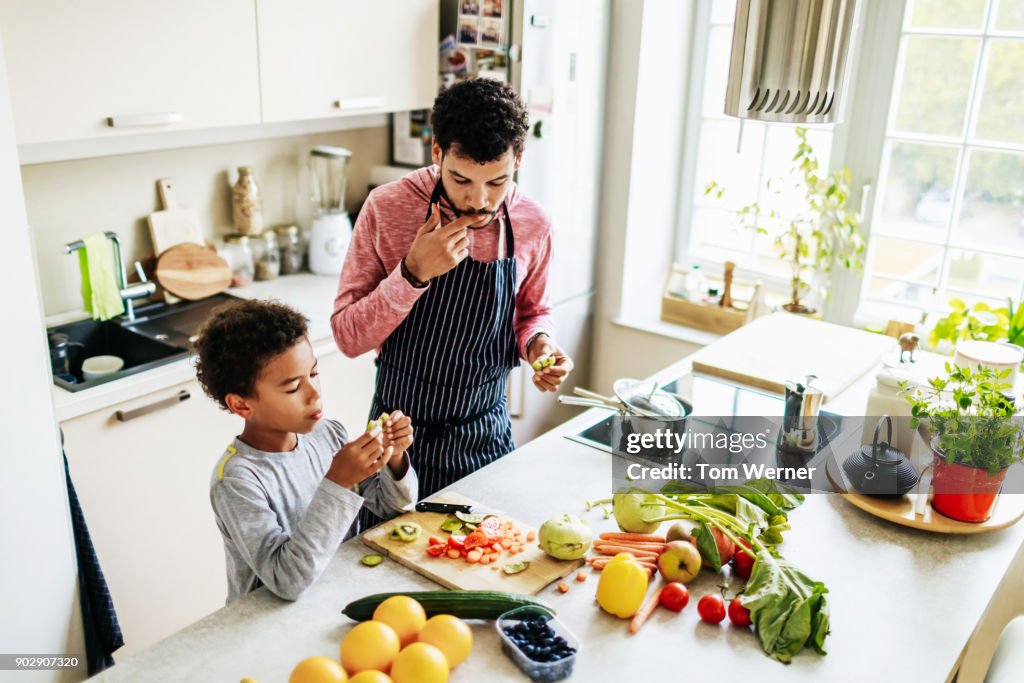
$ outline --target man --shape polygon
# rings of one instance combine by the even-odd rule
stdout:
[[[547,289],[551,252],[551,224],[538,206],[517,192],[512,177],[521,162],[529,116],[513,89],[497,81],[481,79],[457,83],[437,96],[432,113],[432,165],[372,191],[358,218],[335,300],[332,326],[338,347],[349,357],[379,348],[376,391],[370,416],[399,409],[413,419],[416,435],[409,454],[420,477],[421,498],[437,491],[514,449],[505,392],[509,374],[521,357],[530,362],[551,357],[555,363],[533,373],[533,385],[541,391],[556,391],[574,365],[551,337]]]

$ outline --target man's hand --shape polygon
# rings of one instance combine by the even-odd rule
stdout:
[[[531,342],[527,350],[527,360],[533,366],[536,361],[551,356],[555,364],[538,369],[534,368],[533,383],[542,392],[555,392],[573,369],[574,365],[563,349],[553,342],[547,335],[542,333],[537,335]]]
[[[347,444],[336,453],[326,474],[326,478],[349,490],[360,482],[378,472],[391,460],[395,448],[391,446],[384,447],[382,428],[378,425]]]
[[[417,232],[416,236],[405,259],[405,266],[415,279],[424,282],[444,274],[452,269],[469,255],[469,240],[467,227],[475,219],[479,220],[479,216],[465,215],[454,220],[440,229],[441,211],[435,203],[431,208],[430,216]]]

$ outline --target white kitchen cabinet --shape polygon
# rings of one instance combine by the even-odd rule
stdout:
[[[409,110],[429,107],[436,94],[438,66],[438,29],[439,7],[437,0],[257,0],[261,94],[264,122],[294,121],[375,112]]]
[[[241,421],[209,401],[195,379],[169,388],[61,423],[71,474],[123,631],[126,646],[114,654],[119,659],[152,644],[224,605],[227,594],[224,549],[209,500],[209,477],[224,448],[241,429]],[[182,392],[190,394],[187,400],[170,402],[148,413],[122,422],[115,419],[116,410],[128,411],[176,397]]]
[[[348,358],[335,349],[330,352],[318,352],[323,408],[325,417],[341,422],[350,435],[360,434],[366,425],[375,387],[376,368],[373,361],[374,353],[367,353],[355,358]]]
[[[0,15],[18,144],[26,144],[260,123],[260,108],[255,16],[252,0],[179,0],[173,3],[139,2],[135,0],[94,0],[86,3],[67,0],[0,0]],[[122,127],[110,127],[112,117]]]

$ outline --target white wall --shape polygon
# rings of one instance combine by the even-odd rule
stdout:
[[[683,117],[693,4],[667,0],[622,0],[612,3],[608,88],[606,103],[605,157],[603,178],[598,265],[598,293],[592,380],[594,390],[609,391],[616,377],[644,377],[696,350],[700,346],[629,327],[628,323],[657,317],[661,291],[674,253],[677,197],[684,127]]]
[[[50,377],[37,274],[23,200],[3,52],[0,44],[0,224],[3,235],[4,268],[0,268],[0,290],[6,293],[4,304],[4,388],[0,395],[0,425],[5,443],[0,456],[0,546],[4,555],[0,567],[0,653],[85,655],[77,597],[77,573],[57,427],[50,395]],[[64,681],[81,679],[83,672],[24,672],[15,676],[18,681]]]
[[[253,165],[262,194],[265,226],[296,222],[308,229],[311,210],[306,169],[309,147],[318,144],[339,145],[354,151],[348,167],[347,206],[352,211],[365,199],[370,167],[388,162],[388,134],[386,126],[318,134],[254,140],[28,165],[22,167],[25,202],[37,253],[46,316],[82,309],[78,261],[64,254],[61,245],[97,231],[112,230],[120,234],[129,262],[145,259],[154,253],[145,217],[160,208],[155,181],[162,176],[174,178],[178,204],[197,209],[203,232],[209,239],[232,231],[229,173],[241,165]]]

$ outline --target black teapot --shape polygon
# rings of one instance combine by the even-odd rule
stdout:
[[[892,418],[886,414],[878,421],[871,446],[863,446],[843,462],[843,469],[853,488],[864,494],[876,496],[899,496],[909,492],[916,486],[918,479],[915,469],[905,454],[890,445],[892,438]],[[884,423],[887,430],[886,441],[879,442],[880,431]]]

